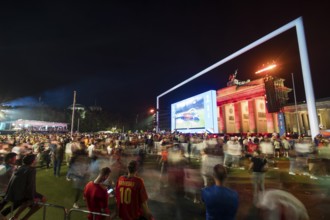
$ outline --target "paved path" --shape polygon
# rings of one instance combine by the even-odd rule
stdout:
[[[205,213],[203,205],[194,203],[192,194],[187,194],[190,199],[186,199],[183,194],[181,195],[175,193],[175,185],[168,184],[166,187],[161,187],[160,180],[159,166],[154,155],[149,155],[146,159],[143,173],[140,174],[144,178],[145,183],[150,199],[148,203],[156,220],[167,219],[171,219],[184,220],[189,219],[194,220],[205,219]],[[287,160],[277,162],[280,169],[275,169],[271,168],[266,175],[266,189],[274,188],[286,190],[293,194],[304,203],[309,213],[311,219],[330,219],[330,199],[329,194],[330,180],[326,178],[316,180],[312,180],[307,176],[290,176],[287,169],[289,165]],[[250,174],[247,170],[233,169],[230,170],[228,179],[226,185],[238,191],[240,198],[240,202],[237,219],[255,219],[256,210],[252,205],[252,187]],[[196,171],[198,174],[198,169],[191,169]]]

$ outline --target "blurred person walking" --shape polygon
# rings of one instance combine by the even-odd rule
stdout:
[[[308,220],[309,218],[307,211],[303,203],[290,193],[282,190],[276,190],[266,190],[261,198],[259,203],[257,207],[260,209],[260,214],[258,219],[267,220]]]
[[[209,150],[208,148],[204,148],[201,152],[201,175],[203,179],[204,185],[204,187],[210,186],[212,176],[211,178],[211,176],[212,172],[210,168],[209,157]]]
[[[288,153],[291,147],[289,141],[285,138],[287,137],[283,136],[281,138],[281,142],[284,149],[283,148],[284,152],[284,157],[289,157]]]
[[[308,167],[308,159],[309,155],[311,152],[313,143],[311,139],[307,139],[299,138],[298,143],[297,141],[294,145],[294,148],[296,152],[296,170],[298,174],[302,175],[309,176]]]
[[[265,189],[264,184],[265,173],[267,170],[267,160],[262,156],[260,151],[258,150],[256,151],[255,151],[252,158],[251,157],[251,162],[249,166],[249,170],[252,170],[252,174],[253,192],[253,202],[256,204],[258,201],[260,196],[261,196]]]
[[[40,166],[43,167],[45,162],[46,164],[46,169],[49,169],[51,161],[51,153],[52,153],[49,145],[51,144],[48,142],[43,144],[40,147],[40,152],[41,156],[40,161],[41,159],[40,164]]]
[[[160,180],[161,186],[167,186],[168,180],[168,150],[166,145],[164,141],[162,144],[161,156],[160,154],[160,156],[159,163],[161,167],[160,172]]]
[[[227,151],[225,155],[224,164],[225,166],[229,166],[233,167],[238,168],[240,163],[240,159],[242,151],[242,147],[240,143],[238,142],[238,138],[236,137],[231,137],[231,140],[227,142]]]
[[[185,186],[184,184],[185,174],[184,170],[188,164],[188,160],[187,159],[184,155],[184,150],[176,150],[170,152],[169,157],[168,177],[168,181],[170,188],[170,190],[174,190],[172,192],[178,197],[182,197],[184,196]]]
[[[66,142],[65,149],[65,160],[68,167],[70,165],[70,161],[72,156],[72,148],[71,150],[72,146],[72,142],[68,142],[67,144]]]
[[[89,170],[90,160],[88,157],[84,143],[85,142],[80,142],[80,149],[75,151],[74,152],[70,168],[70,176],[73,180],[73,187],[76,191],[73,207],[75,208],[79,208],[78,202],[81,195],[88,180],[89,174]]]
[[[64,146],[65,146],[63,142],[58,142],[54,144],[54,151],[52,155],[53,157],[53,162],[54,176],[59,177],[60,177],[60,174],[61,166],[64,156]]]
[[[80,143],[74,140],[75,141],[72,141],[66,145],[66,151],[65,149],[66,154],[66,158],[70,159],[69,160],[68,165],[69,166],[67,172],[66,176],[66,180],[68,181],[72,180],[71,175],[73,171],[73,167],[72,166],[76,159],[77,155],[79,155],[81,152],[81,148]],[[70,154],[66,152],[69,152],[69,147],[71,152]],[[84,144],[83,146],[85,146]]]
[[[288,150],[288,155],[290,164],[289,169],[289,174],[292,175],[296,175],[296,170],[295,172],[296,166],[296,157],[297,155],[295,150],[294,147],[290,147],[289,152]]]

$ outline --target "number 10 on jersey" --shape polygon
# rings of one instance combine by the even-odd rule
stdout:
[[[129,188],[120,187],[120,194],[121,204],[130,204],[131,202],[131,196],[132,190]]]

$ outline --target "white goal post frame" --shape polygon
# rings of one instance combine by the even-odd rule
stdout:
[[[232,54],[212,65],[203,70],[175,86],[161,94],[157,96],[156,103],[157,110],[156,113],[156,119],[157,123],[156,128],[156,132],[159,132],[159,99],[163,96],[167,94],[206,73],[227,62],[233,59],[259,45],[277,36],[290,29],[295,27],[296,29],[300,57],[303,79],[305,90],[306,100],[309,118],[311,133],[312,138],[319,134],[319,127],[317,114],[313,87],[310,68],[307,49],[306,41],[302,17],[299,17],[265,36]]]

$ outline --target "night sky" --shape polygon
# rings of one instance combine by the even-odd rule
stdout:
[[[35,101],[61,108],[72,104],[73,90],[77,90],[77,102],[87,106],[96,104],[114,112],[129,112],[134,113],[146,110],[155,105],[156,96],[218,61],[280,27],[301,16],[304,20],[311,69],[316,99],[330,97],[329,87],[330,13],[325,1],[249,1],[200,1],[194,0],[178,1],[143,1],[108,1],[98,4],[94,1],[71,3],[46,2],[34,4],[29,1],[15,6],[13,1],[2,2],[0,6],[0,71],[1,75],[0,94],[0,102],[20,103],[24,100]],[[262,64],[275,61],[279,66],[274,72],[277,76],[285,78],[287,85],[291,87],[291,73],[295,73],[298,101],[305,101],[298,48],[295,30],[291,30],[195,80],[186,86],[171,93],[162,100],[162,108],[168,108],[170,103],[210,90],[225,87],[229,74],[238,69],[238,78],[242,80],[258,78],[254,73]]]

